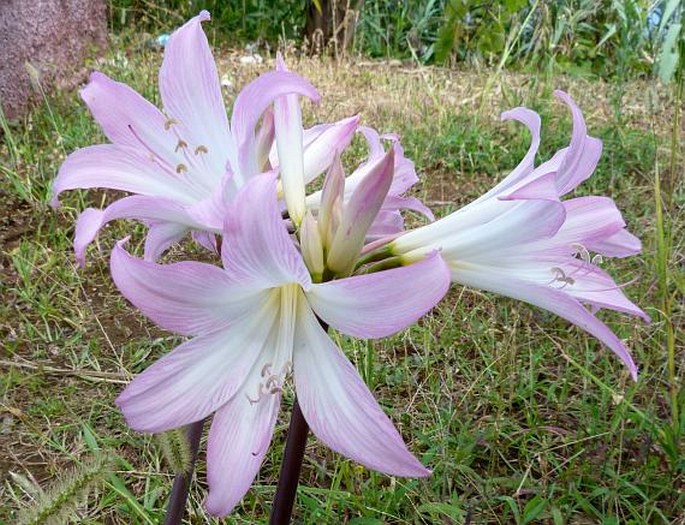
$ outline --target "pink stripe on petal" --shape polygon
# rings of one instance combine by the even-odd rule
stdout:
[[[407,449],[400,435],[366,386],[353,366],[322,329],[314,315],[305,303],[301,302],[299,306],[294,348],[294,377],[297,396],[304,416],[314,434],[330,448],[372,469],[392,475],[410,477],[422,477],[431,474]]]
[[[257,403],[251,403],[245,392],[241,392],[216,412],[209,433],[207,456],[207,479],[209,487],[209,494],[205,502],[205,506],[210,514],[221,517],[229,514],[240,501],[251,486],[263,461],[272,437],[280,402],[280,394],[267,395]]]
[[[155,261],[171,246],[179,241],[188,234],[189,229],[186,225],[175,223],[162,223],[158,224],[154,224],[150,226],[145,240],[144,255],[145,259],[149,261]]]
[[[355,260],[361,251],[367,232],[377,215],[387,195],[392,182],[394,161],[394,150],[390,149],[387,154],[374,162],[373,168],[358,184],[344,208],[341,223],[333,238],[327,260],[327,264],[330,269],[340,274],[344,274],[350,271]]]
[[[365,275],[354,276],[313,285],[307,296],[312,307],[318,316],[335,328],[349,335],[365,338],[378,338],[388,336],[409,326],[431,309],[443,298],[450,285],[450,271],[440,255],[436,252],[419,262],[406,266]]]

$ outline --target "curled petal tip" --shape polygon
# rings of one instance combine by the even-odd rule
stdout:
[[[211,20],[211,16],[208,10],[203,10],[198,14],[197,18],[198,18],[200,22],[207,21]]]

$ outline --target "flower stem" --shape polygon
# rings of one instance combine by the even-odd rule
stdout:
[[[289,427],[283,460],[269,523],[271,525],[288,525],[290,521],[297,489],[309,428],[299,406],[297,399],[295,399]]]
[[[297,398],[295,398],[279,478],[274,499],[273,508],[270,518],[269,525],[288,525],[290,522],[298,485],[309,428],[300,408]],[[323,329],[328,332],[328,325],[319,319],[319,321]]]
[[[174,480],[171,494],[167,508],[164,525],[177,525],[181,524],[184,514],[189,491],[189,487],[198,453],[202,433],[204,425],[204,419],[187,426],[187,437],[190,449],[191,459],[190,466],[186,472],[177,474]]]

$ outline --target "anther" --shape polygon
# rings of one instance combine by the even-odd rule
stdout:
[[[174,118],[169,118],[165,121],[164,125],[164,129],[168,131],[173,125],[175,125],[179,124],[178,120],[177,120]]]
[[[261,377],[266,377],[267,375],[271,375],[271,371],[272,365],[271,363],[267,363],[262,367],[261,372]]]
[[[176,173],[179,174],[184,173],[188,171],[187,167],[182,163],[179,163],[176,167]]]
[[[208,149],[206,146],[202,145],[199,145],[195,148],[194,153],[196,155],[197,155],[201,153],[205,153],[204,154],[208,153]]]
[[[569,276],[567,276],[563,269],[559,267],[552,267],[551,270],[555,275],[554,279],[550,282],[559,282],[563,283],[562,288],[563,288],[567,285],[573,285],[576,280]]]
[[[184,149],[188,147],[188,145],[184,140],[180,139],[179,139],[175,149],[175,152],[178,152],[179,149]]]

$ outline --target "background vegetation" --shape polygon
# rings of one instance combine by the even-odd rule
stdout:
[[[644,243],[642,256],[604,263],[633,299],[654,318],[650,326],[618,314],[600,314],[629,345],[640,367],[640,380],[632,383],[618,361],[589,336],[547,313],[489,294],[457,287],[431,316],[398,336],[370,343],[335,336],[403,434],[410,447],[435,473],[425,481],[391,478],[364,469],[310,439],[296,510],[296,523],[405,524],[422,523],[685,524],[685,390],[682,386],[685,368],[685,207],[683,125],[683,9],[679,2],[488,1],[364,1],[349,50],[321,50],[317,57],[301,42],[306,13],[301,2],[111,0],[112,49],[88,65],[130,85],[158,104],[156,77],[162,54],[155,41],[205,6],[214,18],[205,28],[215,44],[228,108],[240,87],[271,67],[274,48],[281,47],[291,68],[310,78],[324,96],[321,106],[304,108],[308,124],[360,113],[364,122],[384,132],[398,132],[424,183],[416,193],[441,215],[473,200],[515,166],[528,147],[528,138],[517,124],[498,122],[499,111],[523,104],[540,111],[544,125],[540,162],[569,142],[570,118],[550,94],[555,87],[569,91],[583,107],[591,134],[604,140],[604,153],[595,175],[578,189],[578,195],[603,194],[615,198],[630,228]],[[75,216],[87,206],[103,206],[117,196],[104,191],[70,192],[59,211],[48,207],[51,180],[69,151],[105,140],[75,92],[50,94],[27,118],[11,124],[0,117],[0,385],[0,523],[16,523],[22,510],[44,507],[58,495],[71,502],[60,516],[75,523],[155,524],[161,522],[173,472],[157,439],[130,431],[112,401],[130,379],[180,341],[153,326],[120,297],[108,276],[108,253],[116,240],[133,232],[133,248],[142,238],[142,228],[122,221],[107,228],[89,253],[87,269],[76,269],[71,246]],[[271,449],[255,486],[226,523],[264,523],[270,509],[292,397],[288,391]],[[213,523],[203,510],[205,467],[201,460],[189,506],[190,523]],[[263,64],[243,64],[240,58],[255,51],[266,57]],[[351,166],[364,152],[359,141],[345,161]],[[81,464],[69,478],[63,473]]]

